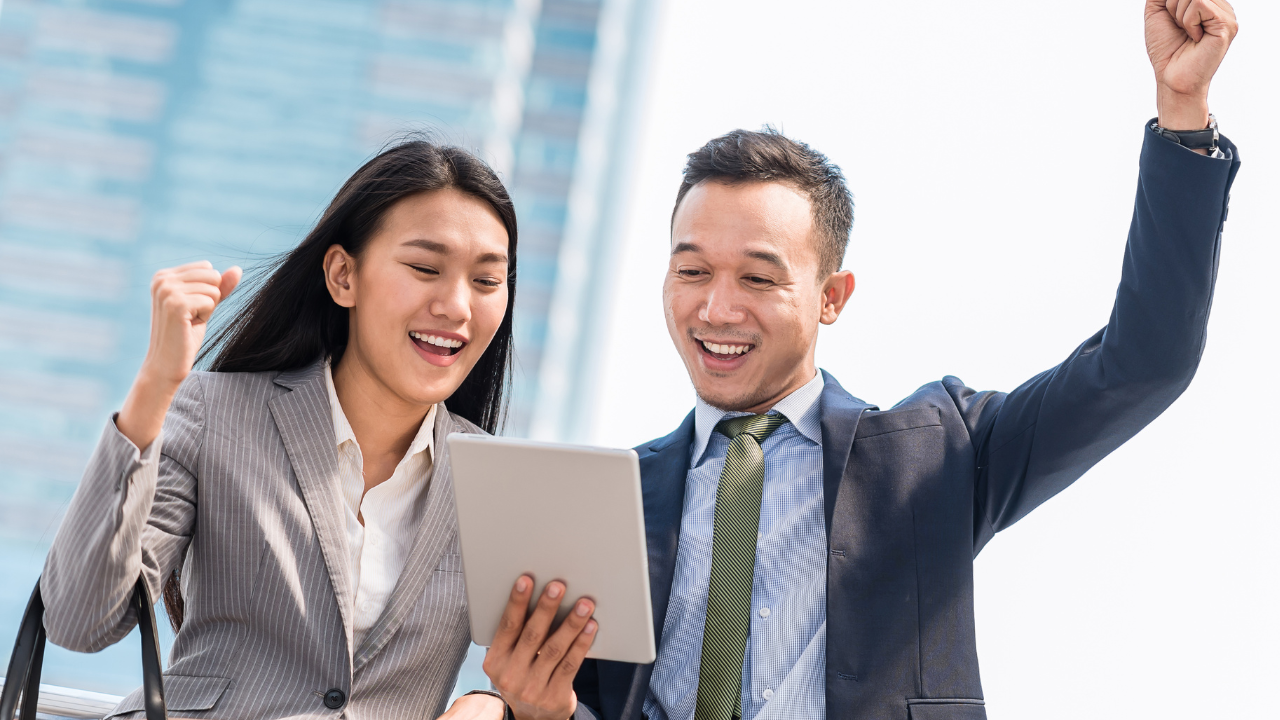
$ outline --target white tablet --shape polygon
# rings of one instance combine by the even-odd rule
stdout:
[[[490,646],[515,581],[525,572],[535,577],[534,602],[547,582],[559,579],[568,586],[557,620],[562,619],[579,596],[593,598],[599,631],[587,657],[637,663],[653,663],[656,653],[648,578],[647,553],[638,460],[635,451],[577,446],[456,433],[448,436],[455,488],[457,515],[473,642]]]

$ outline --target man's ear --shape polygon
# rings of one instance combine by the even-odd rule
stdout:
[[[830,325],[835,322],[855,289],[855,281],[853,273],[847,270],[843,270],[831,274],[824,282],[822,288],[822,306],[820,322]]]
[[[348,253],[341,245],[335,244],[328,248],[324,257],[323,267],[327,289],[335,302],[340,306],[350,308],[356,306],[355,273],[355,258]]]

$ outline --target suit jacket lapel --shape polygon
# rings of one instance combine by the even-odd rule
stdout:
[[[321,360],[306,368],[282,373],[274,381],[292,391],[272,399],[269,406],[285,447],[314,526],[338,604],[350,653],[353,639],[352,596],[345,514],[337,474],[337,455],[332,416]]]
[[[823,371],[825,384],[821,398],[824,484],[824,512],[829,550],[831,541],[835,508],[841,491],[852,492],[856,489],[846,485],[854,439],[861,416],[865,411],[877,408],[853,397],[830,375]],[[843,636],[839,631],[851,614],[848,598],[840,591],[838,583],[833,582],[845,564],[833,565],[830,552],[827,558],[827,630],[829,638]],[[827,707],[841,707],[840,687],[831,683],[837,674],[831,670],[850,666],[845,656],[857,650],[844,642],[834,642],[829,640],[827,644],[827,668],[826,697]],[[857,518],[841,517],[842,532],[847,531],[850,524],[857,522]],[[848,482],[856,482],[858,478],[852,477]]]
[[[450,432],[464,432],[441,403],[437,409],[433,440],[431,470],[427,479],[426,498],[418,530],[404,568],[382,614],[356,650],[353,669],[356,673],[390,641],[421,597],[434,571],[456,534],[456,515],[447,437]]]
[[[852,396],[828,373],[823,369],[824,385],[820,398],[821,406],[821,422],[823,453],[823,479],[825,527],[830,541],[834,510],[849,459],[857,426],[863,412],[875,407]]]
[[[649,448],[652,453],[641,458],[640,465],[643,481],[643,497],[655,639],[660,642],[674,576],[684,498],[694,427],[694,413],[691,412],[675,432]]]
[[[679,539],[686,480],[694,431],[694,413],[691,412],[676,431],[640,450],[640,463],[655,639],[660,649],[663,628],[673,582]],[[600,662],[599,675],[602,697],[625,698],[619,717],[640,717],[653,665],[639,666],[627,663]]]

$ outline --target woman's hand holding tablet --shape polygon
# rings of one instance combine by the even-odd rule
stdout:
[[[565,720],[575,713],[577,702],[573,687],[573,680],[595,637],[598,623],[592,618],[594,604],[589,598],[580,598],[557,628],[551,628],[567,587],[558,580],[548,583],[532,614],[528,613],[534,583],[531,577],[521,576],[514,586],[483,664],[483,668],[518,720]]]

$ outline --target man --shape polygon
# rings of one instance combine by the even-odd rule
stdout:
[[[949,376],[884,411],[854,398],[813,363],[818,326],[835,322],[854,288],[853,274],[839,269],[853,216],[841,172],[816,151],[771,132],[735,131],[690,154],[672,219],[671,260],[663,291],[668,329],[698,393],[697,407],[673,434],[639,447],[658,658],[649,666],[581,660],[590,640],[589,603],[548,637],[555,603],[544,597],[526,622],[531,583],[521,578],[485,666],[516,718],[592,717],[661,720],[812,718],[984,719],[974,637],[972,560],[986,542],[1072,482],[1161,413],[1190,384],[1203,347],[1227,196],[1239,162],[1234,146],[1210,128],[1207,88],[1237,30],[1233,11],[1224,0],[1147,0],[1146,41],[1157,79],[1158,118],[1148,127],[1141,158],[1139,190],[1119,289],[1109,323],[1060,364],[1007,393],[973,391]]]

